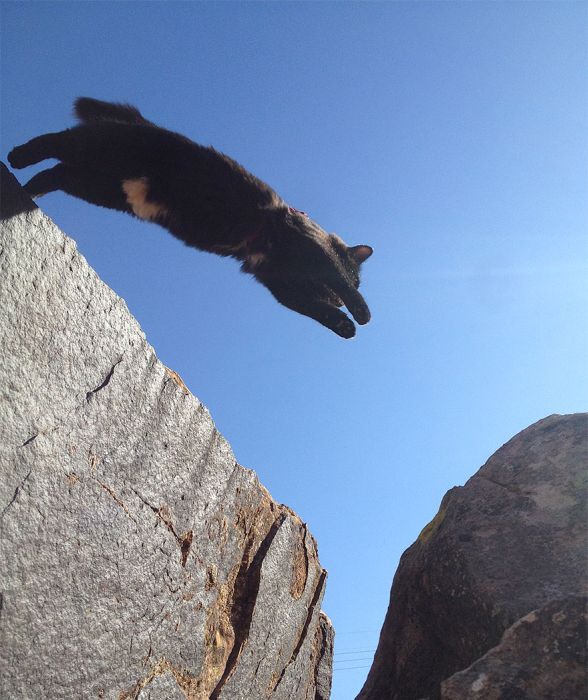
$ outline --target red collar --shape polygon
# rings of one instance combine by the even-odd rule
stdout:
[[[289,206],[287,210],[291,213],[297,213],[302,215],[308,218],[308,214],[305,212]]]

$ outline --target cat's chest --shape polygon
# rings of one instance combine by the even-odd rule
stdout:
[[[139,218],[148,221],[163,221],[169,212],[166,207],[161,203],[149,199],[149,194],[150,188],[148,179],[145,176],[140,178],[123,180],[121,187],[125,195],[126,200],[131,207],[134,214]]]

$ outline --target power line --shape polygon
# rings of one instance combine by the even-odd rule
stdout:
[[[364,666],[345,667],[341,668],[335,669],[337,672],[345,670],[349,670],[360,669],[371,668],[371,666],[370,665],[366,665]]]
[[[363,658],[369,659],[373,659],[375,655],[371,654],[369,656],[365,656],[357,655],[354,654],[354,656],[349,658],[344,658],[334,659],[334,663],[344,663],[355,660],[358,658],[365,659]]]
[[[372,650],[356,649],[358,650],[351,650],[339,652],[335,652],[333,656],[343,655],[347,655],[357,653],[372,653],[376,651],[374,650],[376,649]]]

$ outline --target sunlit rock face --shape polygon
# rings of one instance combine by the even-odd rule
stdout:
[[[522,431],[496,452],[464,486],[453,488],[446,494],[434,519],[424,528],[416,542],[403,554],[391,589],[390,604],[373,664],[358,700],[396,700],[489,698],[496,700],[586,697],[585,638],[573,640],[585,627],[585,617],[570,618],[571,609],[583,611],[584,602],[573,597],[586,593],[588,437],[588,414],[552,415]],[[571,694],[532,694],[539,688],[554,688],[565,674],[576,690]],[[532,626],[538,639],[554,641],[547,659],[525,634]],[[500,655],[513,657],[513,667],[500,679],[497,669]],[[443,681],[472,665],[479,673],[460,674],[442,685]],[[475,662],[500,643],[502,650]],[[504,632],[522,618],[520,624],[501,640]],[[552,629],[547,629],[550,619],[545,610],[553,612]],[[535,610],[535,617],[524,617]]]
[[[290,509],[275,502],[253,472],[238,465],[229,445],[218,433],[206,408],[189,392],[177,374],[161,364],[122,300],[98,278],[70,240],[27,197],[10,174],[3,168],[0,246],[0,445],[1,582],[0,697],[23,700],[44,698],[239,699],[327,700],[330,690],[333,629],[320,610],[326,575],[318,560],[316,544],[306,527]]]

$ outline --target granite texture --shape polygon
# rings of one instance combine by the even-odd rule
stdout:
[[[441,681],[466,668],[499,643],[504,632],[519,619],[534,610],[567,597],[586,593],[587,581],[587,540],[588,414],[547,417],[522,431],[496,452],[464,486],[453,488],[446,494],[436,517],[424,528],[416,542],[404,553],[394,578],[388,610],[373,663],[358,700],[398,700],[439,699]],[[554,695],[560,700],[569,700],[567,695]]]
[[[175,373],[160,362],[122,300],[100,280],[69,239],[29,199],[3,167],[0,246],[0,485],[1,545],[0,697],[23,699],[76,697],[119,700],[240,699],[327,700],[330,687],[333,630],[320,611],[326,575],[318,560],[316,545],[305,524],[288,508],[275,502],[253,472],[240,466],[206,410]]]

